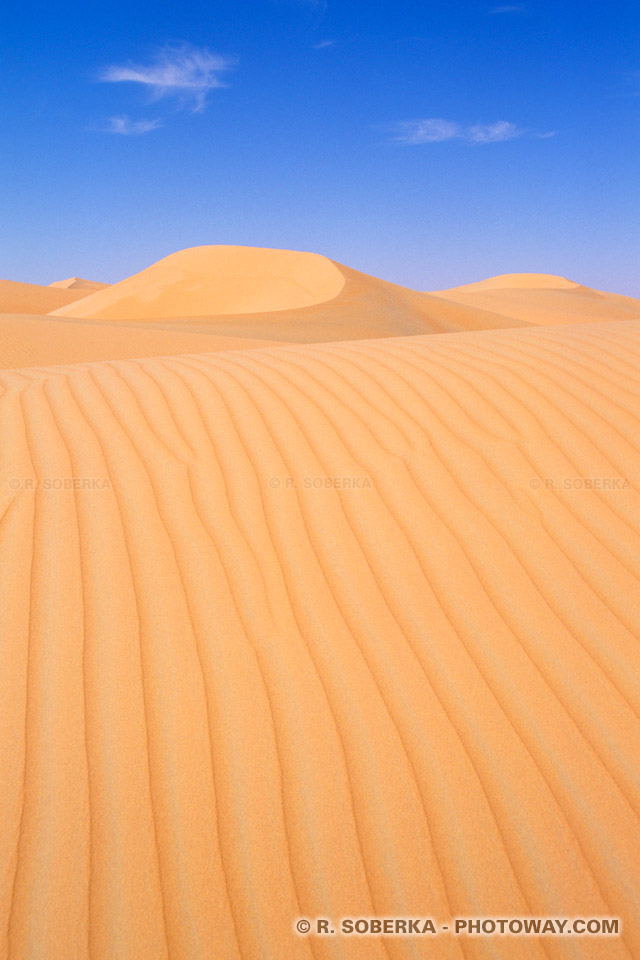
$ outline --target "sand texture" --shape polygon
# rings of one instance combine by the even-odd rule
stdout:
[[[0,957],[4,960],[618,960],[640,957],[640,672],[637,665],[640,630],[640,320],[617,318],[620,301],[596,301],[608,320],[546,326],[501,312],[501,288],[490,289],[492,309],[409,292],[405,301],[388,291],[391,319],[360,289],[366,311],[345,320],[345,330],[368,328],[369,337],[332,343],[298,343],[298,315],[310,338],[322,308],[346,294],[333,264],[298,261],[295,281],[258,282],[242,295],[266,314],[285,301],[296,316],[262,326],[263,340],[290,339],[291,344],[210,352],[204,320],[177,330],[149,330],[150,336],[201,337],[192,347],[164,339],[161,356],[124,360],[110,326],[26,318],[26,341],[50,323],[50,358],[0,373],[0,739],[3,797],[0,806]],[[434,916],[617,916],[624,925],[620,938],[301,938],[292,931],[297,916]],[[195,299],[146,299],[135,284],[119,299],[124,282],[86,297],[84,317],[112,316],[135,339],[143,334],[123,322],[135,303],[144,318],[214,314],[209,289],[191,290]],[[104,341],[104,354],[54,360],[54,342],[62,330]],[[238,291],[224,288],[217,303],[230,313]],[[550,288],[521,286],[523,304]],[[592,298],[552,286],[555,312],[559,296]]]

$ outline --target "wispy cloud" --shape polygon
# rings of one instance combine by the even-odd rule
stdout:
[[[318,42],[314,45],[314,49],[319,50],[327,48],[335,45],[337,41],[334,39],[329,39]]]
[[[498,121],[494,123],[486,125],[474,125],[463,129],[463,138],[473,143],[482,144],[506,141],[522,136],[524,132],[516,124],[505,121]]]
[[[428,118],[401,122],[394,126],[392,141],[412,145],[437,143],[455,140],[459,140],[475,144],[484,144],[500,142],[514,139],[523,135],[525,131],[512,122],[500,121],[490,124],[465,125],[454,121],[437,118]]]
[[[158,119],[150,120],[132,120],[128,115],[110,116],[104,128],[104,132],[123,135],[141,135],[157,129],[162,126],[162,121]]]
[[[442,142],[460,137],[460,125],[454,122],[436,118],[426,119],[400,122],[396,128],[397,134],[392,138],[398,142],[413,144]]]
[[[155,100],[168,97],[177,97],[198,112],[205,108],[209,91],[226,85],[220,77],[236,64],[233,58],[211,53],[206,49],[182,44],[163,48],[152,61],[146,64],[133,64],[111,65],[100,73],[99,81],[110,83],[130,83],[142,85]]]
[[[526,7],[522,4],[514,4],[512,5],[507,5],[497,6],[490,10],[490,14],[494,15],[499,14],[522,13],[526,13]]]

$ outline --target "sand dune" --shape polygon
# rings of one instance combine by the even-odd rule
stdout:
[[[182,251],[163,260],[139,274],[112,286],[74,278],[44,287],[34,287],[36,300],[25,296],[21,289],[19,303],[15,296],[0,319],[0,367],[61,364],[106,359],[121,359],[189,352],[208,352],[290,342],[313,343],[487,329],[526,325],[523,321],[405,288],[362,273],[317,255],[249,248],[207,246]],[[46,303],[50,296],[75,297],[73,302],[42,316],[30,303]],[[310,301],[301,307],[300,298]]]
[[[95,292],[101,289],[107,288],[110,284],[87,280],[77,277],[73,277],[67,279],[53,282],[48,286],[56,288],[71,289]],[[82,295],[88,295],[87,293]]]
[[[542,274],[508,274],[438,292],[434,295],[459,304],[494,312],[526,323],[535,324],[583,323],[590,320],[623,320],[640,318],[640,300],[600,291],[579,284],[562,277]]]
[[[518,274],[502,274],[487,278],[477,282],[465,284],[444,292],[451,293],[456,291],[465,292],[473,292],[485,290],[515,289],[524,290],[554,289],[559,290],[574,290],[580,285],[564,277],[549,274],[529,273],[522,273]]]
[[[54,310],[84,297],[87,293],[82,289],[61,289],[0,279],[0,313],[27,314],[46,314]]]
[[[111,323],[55,318],[48,316],[0,315],[0,369],[29,366],[47,366],[108,359],[138,358],[188,352],[209,352],[267,346],[277,341],[217,335],[184,327],[176,330],[167,330],[148,324]]]
[[[203,331],[227,336],[302,342],[319,342],[513,326],[520,323],[481,309],[466,307],[372,277],[316,254],[256,248],[208,246],[188,249],[172,255],[136,275],[70,305],[51,312],[53,316],[110,320],[165,321],[177,326],[196,325]]]
[[[310,306],[333,298],[340,292],[344,283],[342,275],[331,260],[316,254],[258,248],[225,246],[220,245],[190,248],[170,255],[137,274],[87,298],[77,312],[63,311],[59,315],[104,319],[154,319],[187,315],[254,313]]]
[[[120,321],[124,320],[195,326],[200,332],[232,337],[313,343],[560,323],[640,318],[640,301],[596,291],[560,277],[535,274],[507,275],[428,295],[365,274],[319,255],[292,251],[222,246],[206,246],[187,249],[167,257],[132,277],[49,312],[54,316]]]
[[[410,958],[486,960],[615,960],[640,956],[639,712],[638,637],[640,629],[639,390],[639,321],[472,332],[2,372],[0,674],[3,788],[0,849],[8,852],[0,878],[3,956],[12,960],[135,960],[406,960]],[[305,939],[292,933],[296,916],[433,915],[620,916],[621,938]]]

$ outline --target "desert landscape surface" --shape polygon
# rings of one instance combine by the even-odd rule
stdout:
[[[216,245],[180,250],[115,285],[75,277],[46,286],[0,281],[0,771],[0,925],[3,960],[631,960],[640,957],[640,589],[640,301],[544,274],[510,274],[430,294],[399,286],[313,253]],[[616,917],[622,922],[619,936],[300,937],[297,917],[431,917],[440,925],[458,917]]]

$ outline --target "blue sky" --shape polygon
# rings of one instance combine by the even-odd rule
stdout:
[[[178,4],[164,0],[99,5],[24,2],[4,6],[0,19],[0,276],[39,284],[72,275],[115,282],[179,248],[208,243],[228,243],[313,250],[380,277],[421,289],[438,289],[504,272],[536,271],[561,274],[590,285],[640,297],[640,7],[634,2],[527,2],[520,4],[331,0],[227,0]]]

